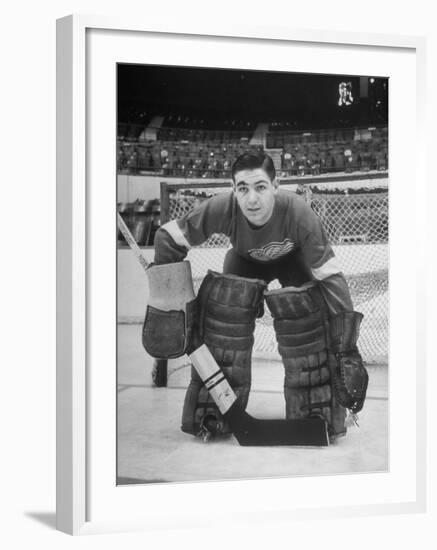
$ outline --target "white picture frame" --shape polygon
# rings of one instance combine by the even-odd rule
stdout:
[[[97,126],[93,118],[95,102],[94,92],[90,87],[94,71],[103,70],[111,83],[114,55],[136,62],[145,54],[138,45],[142,38],[156,40],[163,45],[163,57],[174,55],[174,64],[179,64],[179,51],[170,46],[181,40],[190,48],[190,40],[237,47],[246,52],[256,47],[259,54],[265,48],[325,48],[335,60],[337,49],[350,54],[359,50],[364,58],[378,51],[381,57],[393,55],[393,75],[400,75],[399,64],[404,56],[403,71],[414,76],[406,82],[399,80],[406,98],[414,98],[410,113],[405,115],[405,123],[417,146],[411,150],[413,165],[402,173],[396,160],[402,155],[402,145],[395,141],[390,152],[391,181],[399,177],[401,192],[410,181],[409,199],[426,194],[424,170],[424,110],[422,98],[425,80],[425,40],[421,37],[327,32],[282,28],[239,26],[233,25],[231,29],[195,24],[184,27],[101,17],[74,15],[57,21],[57,451],[57,529],[72,534],[152,528],[164,525],[204,526],[211,522],[205,512],[199,511],[194,518],[183,509],[182,503],[212,495],[219,504],[231,500],[236,502],[232,521],[280,518],[309,518],[425,511],[427,476],[426,468],[425,317],[421,307],[425,302],[424,289],[417,281],[426,274],[423,245],[418,244],[414,291],[405,307],[414,312],[412,344],[399,355],[415,362],[413,413],[403,419],[405,431],[414,432],[404,457],[394,465],[398,457],[392,446],[392,466],[385,479],[377,479],[382,493],[377,500],[373,494],[356,489],[371,486],[371,476],[364,474],[336,480],[338,496],[318,503],[306,502],[302,495],[318,489],[330,492],[330,478],[205,483],[142,487],[116,488],[112,457],[107,458],[113,444],[114,410],[109,408],[115,379],[111,368],[101,370],[100,363],[112,364],[115,350],[115,331],[111,322],[112,308],[107,321],[99,325],[99,312],[113,290],[112,282],[104,283],[96,294],[95,255],[114,261],[115,238],[111,233],[106,246],[101,239],[114,221],[113,210],[96,212],[96,185],[107,178],[115,177],[115,148],[111,159],[104,161],[110,142],[93,149],[92,143],[106,130]],[[391,419],[400,411],[399,404],[408,388],[395,373],[391,380]],[[395,235],[402,225],[396,214],[403,207],[404,195],[395,188],[391,201],[390,223]],[[407,247],[424,228],[417,209],[410,214],[414,229],[409,236],[398,235]],[[396,297],[403,291],[394,279],[391,283],[391,318],[400,317]],[[400,107],[393,101],[390,112],[390,131],[397,135],[401,123],[396,117]],[[113,89],[107,89],[108,98],[100,98],[102,112],[114,105],[115,79]],[[299,502],[280,496],[288,486],[301,495]],[[401,440],[402,434],[391,421],[391,444]],[[102,342],[112,336],[107,356],[99,351]],[[93,57],[100,47],[105,56],[98,68]],[[401,260],[394,250],[391,254],[391,266],[398,267]],[[101,399],[106,416],[95,410],[95,399]],[[405,337],[402,327],[394,326],[395,338]],[[389,357],[397,359],[397,349],[391,345]],[[353,503],[347,495],[355,491]],[[252,63],[262,63],[260,55]],[[221,52],[213,61],[220,63]],[[97,227],[97,215],[103,229]],[[405,487],[398,487],[401,478]]]

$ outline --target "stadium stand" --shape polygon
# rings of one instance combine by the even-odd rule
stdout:
[[[165,125],[170,123],[189,124],[187,119],[165,118],[162,126],[156,129],[156,140],[142,139],[147,133],[143,124],[118,124],[118,173],[157,173],[166,176],[180,176],[197,178],[216,177],[229,177],[231,163],[239,154],[250,148],[264,148],[280,155],[280,169],[283,176],[297,176],[316,175],[339,172],[365,172],[373,170],[381,171],[388,169],[388,127],[368,128],[349,128],[314,130],[309,132],[283,131],[284,125],[271,124],[264,137],[264,144],[253,146],[249,144],[257,124],[232,121],[228,127],[233,125],[236,129],[207,129],[201,127],[202,120],[196,121],[199,127],[191,128]]]

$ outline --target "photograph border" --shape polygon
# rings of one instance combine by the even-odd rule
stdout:
[[[57,441],[56,445],[57,463],[56,479],[57,485],[57,529],[70,534],[83,534],[93,531],[93,522],[87,521],[88,448],[90,435],[87,429],[88,379],[88,358],[87,317],[89,304],[87,290],[87,182],[86,149],[87,93],[86,30],[95,29],[149,33],[209,36],[243,40],[272,40],[413,49],[416,55],[417,123],[417,142],[424,142],[425,41],[423,37],[294,29],[285,27],[233,26],[229,30],[209,24],[184,25],[183,29],[171,23],[154,23],[96,16],[73,15],[57,20],[57,170],[57,388]],[[424,309],[426,289],[417,284],[417,315],[416,335],[417,343],[417,375],[416,398],[417,407],[416,476],[416,502],[402,503],[375,506],[374,513],[407,513],[425,511],[427,478],[426,457],[426,423],[425,320]],[[417,147],[417,177],[423,177],[425,148]],[[423,250],[419,250],[418,266],[418,281],[426,279],[426,272]],[[132,523],[120,522],[119,530],[132,529]],[[337,514],[350,515],[354,512],[341,509]],[[142,528],[148,528],[145,519]]]

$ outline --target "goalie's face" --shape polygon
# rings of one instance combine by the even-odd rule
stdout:
[[[242,170],[235,173],[233,186],[238,205],[249,222],[256,226],[262,226],[269,220],[272,215],[277,191],[277,180],[271,181],[265,170],[261,168]]]

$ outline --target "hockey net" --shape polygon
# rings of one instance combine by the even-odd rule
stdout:
[[[388,357],[388,191],[374,193],[334,194],[305,193],[305,199],[321,219],[349,286],[355,310],[362,312],[364,316],[360,332],[359,347],[364,360],[368,363],[387,363]],[[161,183],[161,224],[173,219],[178,219],[203,201],[217,193],[230,192],[229,183],[184,182],[175,184],[169,183]],[[195,290],[197,290],[208,269],[222,271],[224,255],[230,246],[229,238],[221,234],[214,234],[201,246],[192,248],[188,255],[192,268]],[[254,354],[273,356],[278,355],[272,317],[266,307],[264,316],[256,321]],[[269,288],[280,288],[276,279],[270,283]]]

